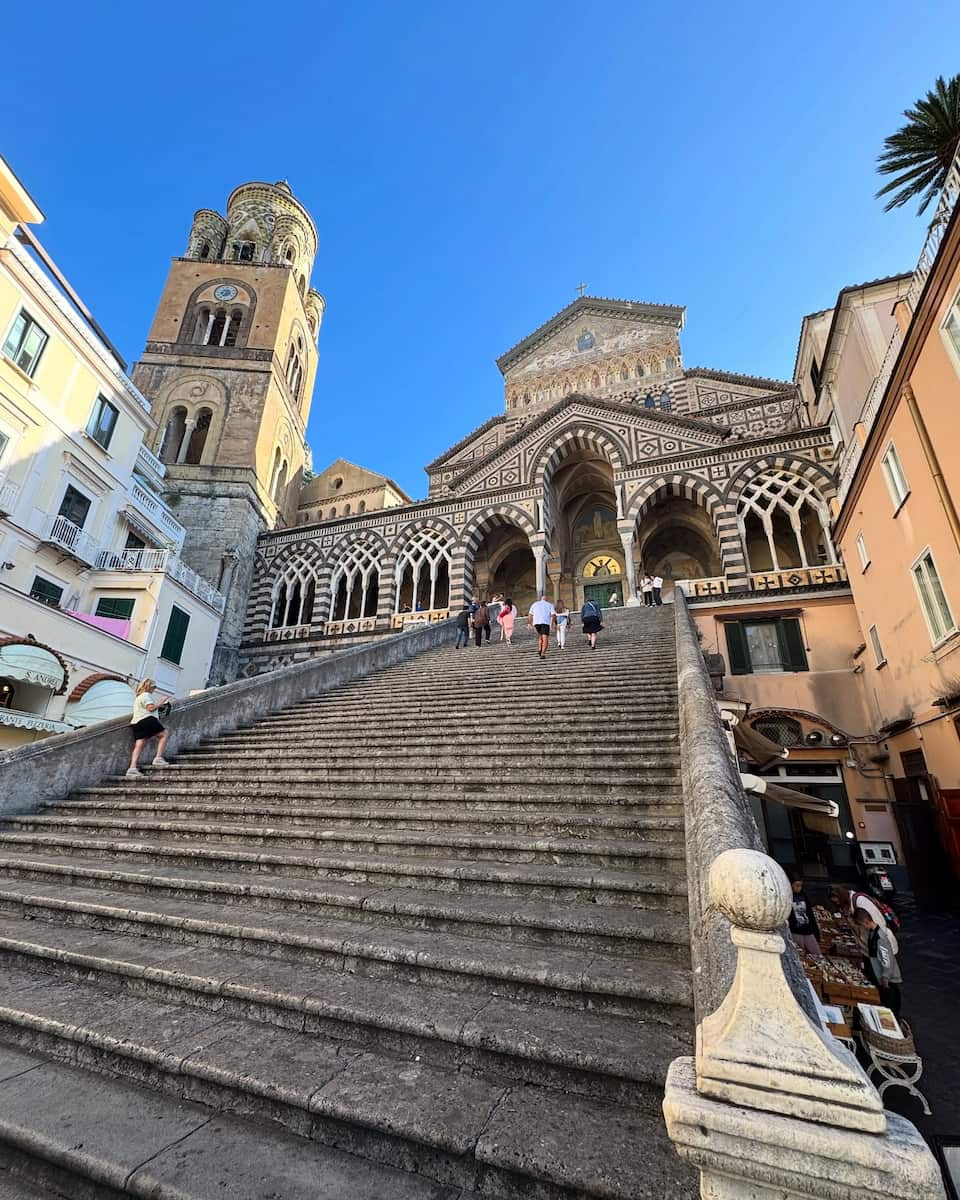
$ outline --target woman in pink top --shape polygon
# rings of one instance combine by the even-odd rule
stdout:
[[[501,639],[512,645],[512,640],[515,621],[519,612],[514,605],[512,599],[506,598],[497,617],[498,622],[501,628]]]

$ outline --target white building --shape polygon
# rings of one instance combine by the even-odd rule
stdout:
[[[186,532],[160,497],[165,466],[143,445],[155,429],[148,402],[126,376],[124,363],[29,230],[44,217],[5,162],[0,157],[0,749],[131,711],[135,682],[151,675],[161,690],[179,697],[205,685],[224,606],[223,596],[178,558]]]

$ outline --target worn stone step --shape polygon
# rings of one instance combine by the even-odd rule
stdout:
[[[198,1103],[222,1112],[259,1116],[312,1142],[344,1149],[344,1126],[350,1126],[349,1152],[388,1167],[400,1167],[449,1186],[483,1186],[487,1196],[513,1196],[522,1182],[513,1163],[505,1171],[500,1160],[480,1165],[474,1153],[499,1107],[509,1101],[507,1085],[380,1052],[366,1052],[323,1036],[281,1029],[271,1030],[250,1021],[222,1019],[214,1013],[171,1006],[145,998],[132,1003],[126,996],[21,970],[13,972],[0,1016],[0,1033],[6,1042],[68,1064],[79,1058],[85,1069],[151,1086],[182,1101]],[[624,1122],[635,1135],[640,1112],[626,1105],[598,1105],[571,1098],[582,1114],[606,1111],[609,1128],[601,1144],[590,1147],[609,1155],[621,1152]],[[529,1084],[522,1089],[528,1109],[545,1112],[557,1102],[557,1093]]]
[[[276,1125],[228,1115],[119,1079],[113,1079],[10,1046],[0,1046],[0,1164],[13,1179],[24,1182],[23,1198],[38,1186],[61,1196],[84,1197],[195,1200],[221,1200],[226,1190],[238,1197],[281,1197],[285,1200],[479,1200],[474,1192],[455,1185],[448,1185],[292,1134]]]
[[[197,748],[239,746],[274,750],[295,747],[342,745],[344,729],[349,731],[351,738],[362,734],[364,745],[375,744],[436,747],[438,731],[442,730],[444,737],[471,747],[475,745],[475,730],[466,728],[462,720],[443,714],[415,719],[392,718],[389,728],[373,725],[358,729],[355,721],[346,720],[339,724],[329,721],[296,730],[266,732],[256,725],[202,741]],[[577,719],[577,736],[589,737],[593,746],[611,747],[636,746],[672,747],[679,745],[679,734],[675,728],[651,728],[649,723],[635,717],[614,725],[610,722]]]
[[[603,841],[572,837],[536,837],[513,835],[437,833],[349,829],[320,829],[187,820],[158,820],[37,814],[6,819],[4,827],[22,831],[45,831],[127,837],[149,836],[155,838],[217,844],[279,846],[309,848],[332,846],[346,852],[453,858],[474,862],[527,863],[549,862],[618,867],[650,864],[661,870],[685,871],[685,857],[682,845],[653,838],[642,840],[637,832],[628,841]]]
[[[16,970],[66,983],[79,983],[126,996],[129,1002],[142,997],[235,1020],[253,1021],[267,1029],[287,1029],[328,1038],[363,1051],[396,1055],[510,1084],[531,1083],[647,1109],[653,1108],[670,1060],[691,1050],[692,1016],[672,1025],[639,1017],[544,1006],[540,1004],[347,973],[333,974],[314,964],[267,959],[241,951],[190,948],[44,921],[26,924],[0,914],[0,960],[11,979]]]
[[[102,886],[110,890],[224,903],[245,909],[302,913],[308,916],[354,917],[371,915],[382,925],[447,931],[505,939],[520,944],[574,946],[622,956],[648,955],[686,964],[689,942],[687,915],[669,910],[593,904],[554,904],[494,896],[465,896],[401,886],[372,891],[368,885],[243,871],[203,871],[201,863],[191,871],[164,865],[109,867],[96,858],[0,855],[0,879],[33,880],[48,888],[61,885]]]
[[[539,791],[527,792],[514,788],[507,790],[490,789],[489,797],[482,793],[448,793],[439,788],[399,789],[378,796],[375,804],[391,810],[430,811],[441,808],[457,811],[508,815],[514,813],[548,814],[562,808],[585,813],[625,812],[647,815],[683,816],[680,788],[678,783],[674,788],[660,788],[654,795],[636,787],[600,796],[581,790],[560,790],[554,795]],[[144,766],[144,778],[132,781],[120,777],[110,785],[81,789],[71,794],[70,801],[87,802],[177,800],[219,800],[224,792],[215,779],[202,782],[185,777],[177,784],[163,773]],[[324,784],[288,784],[281,791],[272,782],[253,779],[231,785],[228,793],[231,800],[255,806],[276,803],[280,798],[288,812],[304,805],[322,810],[347,806],[363,810],[371,805],[371,796],[360,787],[353,790],[330,792]]]
[[[0,1048],[0,1160],[30,1187],[44,1182],[63,1195],[188,1200],[221,1200],[226,1191],[244,1200],[479,1200],[480,1192],[460,1185],[469,1177],[486,1197],[502,1200],[538,1196],[569,1200],[595,1195],[613,1200],[693,1197],[689,1171],[680,1164],[657,1118],[594,1101],[571,1098],[571,1110],[543,1136],[544,1118],[557,1099],[533,1087],[506,1091],[484,1112],[485,1101],[496,1093],[474,1086],[469,1104],[466,1080],[461,1086],[464,1104],[459,1110],[442,1076],[411,1068],[379,1106],[366,1063],[356,1059],[319,1090],[310,1129],[329,1129],[332,1146],[266,1122],[213,1111],[209,1106],[7,1046]],[[372,1126],[345,1125],[323,1111],[351,1110],[369,1104]],[[219,1053],[206,1051],[215,1075],[232,1080],[239,1057],[230,1058],[221,1044]],[[375,1152],[388,1159],[422,1145],[420,1171],[376,1161]],[[408,1129],[453,1144],[430,1157],[428,1146],[403,1136]],[[576,1127],[583,1138],[582,1152],[574,1155],[562,1145]],[[291,1102],[306,1073],[292,1064]],[[448,1117],[448,1135],[439,1127],[443,1114]],[[448,1182],[429,1178],[427,1167]]]
[[[234,824],[267,821],[287,827],[375,829],[517,834],[618,837],[637,835],[648,840],[680,840],[684,824],[678,816],[642,815],[614,811],[611,815],[587,813],[573,809],[556,809],[549,813],[526,814],[520,811],[487,810],[482,813],[434,806],[414,812],[402,809],[364,806],[322,807],[284,803],[254,804],[223,800],[188,802],[157,793],[151,800],[129,796],[112,800],[75,800],[45,805],[41,815],[59,815],[67,817],[146,818],[188,820],[203,818],[209,822],[222,819]]]
[[[245,846],[87,837],[56,834],[6,832],[0,827],[0,851],[19,853],[30,851],[90,855],[107,860],[157,861],[193,866],[202,861],[207,869],[244,869],[288,875],[312,874],[317,878],[341,879],[353,882],[374,882],[379,886],[414,886],[461,894],[491,894],[541,900],[685,909],[686,881],[684,874],[658,871],[654,869],[627,870],[569,865],[475,862],[423,857],[335,854],[304,854],[293,851],[261,850]]]
[[[283,912],[238,913],[234,906],[210,902],[199,907],[191,901],[154,895],[137,907],[134,896],[91,887],[63,886],[47,891],[28,881],[3,880],[0,889],[0,910],[12,915],[54,920],[61,924],[126,933],[204,948],[250,950],[264,957],[312,963],[335,973],[344,971],[379,978],[423,981],[427,985],[488,995],[491,990],[507,997],[563,1007],[617,1013],[633,1013],[658,1021],[684,1020],[691,998],[689,971],[659,959],[626,959],[559,947],[540,948],[429,930],[384,929],[371,920],[314,919]]]
[[[422,764],[426,758],[441,763],[454,759],[475,765],[477,759],[484,765],[494,758],[503,764],[520,760],[552,765],[559,772],[569,765],[603,766],[611,762],[642,766],[654,763],[679,763],[678,743],[662,743],[654,737],[641,742],[627,736],[614,742],[605,738],[588,745],[570,745],[560,742],[555,746],[521,743],[492,746],[463,730],[463,742],[454,749],[449,739],[444,737],[445,754],[437,754],[437,739],[421,738],[402,742],[368,738],[363,732],[356,730],[348,745],[341,739],[331,737],[318,742],[304,738],[284,749],[284,761],[316,758],[331,761],[352,761],[361,753],[392,761]],[[268,738],[252,746],[234,741],[208,744],[180,752],[174,761],[180,766],[214,760],[256,761],[262,766],[265,749],[277,749]]]
[[[504,790],[536,791],[549,789],[560,797],[575,798],[585,789],[596,795],[636,792],[640,789],[653,789],[662,797],[676,800],[680,794],[679,773],[675,770],[607,770],[602,773],[565,771],[560,784],[544,772],[519,766],[494,773],[464,768],[440,771],[382,768],[373,773],[360,766],[352,770],[344,768],[325,771],[304,767],[289,769],[276,765],[268,774],[275,795],[286,793],[290,785],[312,785],[329,795],[355,793],[361,786],[370,797],[386,795],[407,787],[419,791],[432,784],[448,793],[472,793],[495,797]],[[232,794],[236,789],[258,784],[263,773],[241,765],[207,766],[198,763],[179,774],[168,768],[163,771],[164,778],[173,782],[178,779],[215,783]],[[130,784],[123,776],[112,776],[114,782]]]
[[[457,751],[403,754],[388,748],[377,750],[364,746],[358,739],[351,752],[332,753],[295,751],[277,758],[270,774],[273,778],[309,771],[315,778],[340,780],[358,775],[367,779],[372,771],[395,778],[434,779],[452,775],[492,781],[527,776],[545,779],[558,773],[570,782],[605,781],[616,779],[679,777],[679,756],[663,754],[629,754],[553,757],[534,751],[528,756],[501,757],[490,750],[486,755],[462,755]],[[263,753],[236,754],[226,749],[210,754],[182,755],[172,760],[165,776],[172,780],[188,775],[197,778],[225,772],[263,775]]]

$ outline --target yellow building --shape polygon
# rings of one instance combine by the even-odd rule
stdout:
[[[185,531],[161,498],[165,467],[145,446],[156,428],[148,402],[126,376],[124,363],[31,231],[44,217],[8,165],[0,158],[0,749],[131,710],[132,684],[150,674],[162,691],[178,696],[205,685],[224,598],[180,561]]]

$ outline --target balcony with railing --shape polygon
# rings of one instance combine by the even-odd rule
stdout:
[[[186,532],[183,526],[174,518],[160,498],[133,478],[128,488],[128,511],[135,521],[137,517],[145,522],[158,539],[166,543],[170,543],[177,551],[182,547]]]
[[[225,606],[225,596],[197,574],[169,550],[144,549],[117,551],[102,550],[97,554],[96,569],[106,571],[163,573],[177,581],[187,590],[219,613],[223,613]]]
[[[867,394],[856,424],[852,439],[842,455],[839,470],[838,501],[842,507],[850,488],[865,444],[885,395],[903,344],[903,334],[899,326],[892,335],[877,375]],[[929,227],[907,295],[907,301],[914,312],[939,251],[946,230],[960,199],[960,147],[945,178],[934,217]]]
[[[161,481],[165,476],[166,472],[165,466],[160,459],[151,452],[145,445],[141,444],[138,451],[136,467],[148,477],[153,477]]]
[[[95,564],[100,548],[92,537],[67,518],[59,515],[53,516],[44,514],[41,519],[41,529],[40,540],[65,552],[83,564],[89,566]]]

